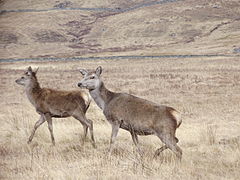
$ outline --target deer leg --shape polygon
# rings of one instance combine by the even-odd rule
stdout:
[[[154,155],[154,157],[159,156],[161,152],[162,152],[167,149],[169,148],[165,145],[161,147],[162,148],[157,149]],[[179,141],[178,138],[175,137],[176,143],[180,142]]]
[[[48,128],[51,136],[52,144],[55,145],[55,139],[53,133],[52,119],[50,115],[45,115],[45,117],[48,123]]]
[[[155,152],[154,157],[159,156],[161,152],[169,148],[165,145],[163,146],[162,147],[157,149]]]
[[[86,119],[88,123],[88,128],[89,126],[91,138],[93,147],[96,148],[96,146],[93,132],[93,123],[90,119]]]
[[[118,133],[120,125],[119,123],[115,123],[113,124],[112,125],[112,130],[110,142],[109,152],[109,156],[112,152],[112,148],[116,139],[116,137]]]
[[[162,133],[158,133],[157,135],[166,146],[166,148],[168,148],[172,150],[181,161],[182,153],[182,151],[180,147],[177,144],[177,140],[173,135],[169,134],[165,134],[165,135]],[[165,148],[164,145],[163,148]]]
[[[138,152],[142,157],[143,153],[140,148],[138,143],[139,143],[137,134],[132,130],[130,131],[132,138],[132,139],[137,149]]]
[[[36,122],[33,129],[28,141],[28,144],[31,142],[34,136],[35,132],[39,126],[43,124],[45,122],[45,118],[41,115],[40,119]]]
[[[137,145],[138,147],[138,143],[139,143],[137,134],[133,131],[129,132],[131,133],[132,139],[136,147]]]
[[[80,123],[82,124],[84,132],[83,135],[83,140],[82,144],[84,144],[86,140],[88,129],[88,128],[87,124],[82,122],[82,121],[79,120]]]
[[[87,133],[88,128],[90,129],[90,133],[93,147],[96,148],[95,139],[94,140],[93,126],[93,122],[89,119],[86,118],[85,115],[83,115],[79,113],[75,114],[72,116],[76,119],[83,125],[84,129],[84,141],[85,141]]]
[[[83,126],[84,133],[83,138],[83,144],[85,142],[87,135],[88,130],[88,126],[86,124],[82,124]]]

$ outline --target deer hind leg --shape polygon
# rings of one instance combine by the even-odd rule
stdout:
[[[82,124],[84,132],[83,135],[83,140],[82,144],[83,146],[86,140],[88,129],[88,128],[87,124],[82,122],[82,121],[79,120],[80,123]]]
[[[165,145],[163,146],[162,147],[157,149],[155,152],[154,157],[159,156],[161,152],[169,148]]]
[[[55,139],[53,133],[52,118],[49,114],[47,114],[44,116],[48,123],[48,128],[51,136],[52,144],[55,145]]]
[[[182,156],[182,151],[180,147],[177,144],[177,138],[176,138],[171,134],[158,133],[157,135],[165,145],[165,146],[162,147],[162,150],[161,148],[156,151],[160,151],[158,152],[162,151],[161,152],[166,149],[168,148],[172,150],[180,160]]]
[[[159,156],[161,152],[162,152],[167,149],[169,148],[165,145],[160,148],[158,148],[155,152],[154,157]],[[175,137],[176,141],[177,144],[179,142],[178,138]]]
[[[35,132],[38,128],[41,124],[42,125],[45,121],[45,118],[41,115],[40,119],[36,122],[33,129],[28,141],[28,144],[31,142],[34,136]]]
[[[90,129],[90,133],[93,147],[96,148],[95,139],[94,140],[93,126],[93,122],[89,119],[86,118],[84,114],[83,116],[81,113],[77,113],[72,116],[79,121],[83,126],[84,130],[84,140],[82,141],[85,141],[87,134],[88,128]]]

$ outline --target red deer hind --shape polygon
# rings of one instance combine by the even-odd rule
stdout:
[[[182,151],[177,144],[178,140],[175,136],[176,129],[180,126],[181,122],[180,115],[176,110],[171,107],[156,104],[147,100],[125,93],[116,93],[108,90],[100,78],[102,71],[102,67],[98,67],[96,71],[90,72],[81,68],[80,72],[84,77],[78,84],[79,87],[88,89],[92,97],[95,101],[98,106],[102,109],[105,116],[112,126],[112,129],[110,145],[110,153],[112,150],[112,146],[114,143],[120,127],[130,132],[134,143],[139,151],[138,144],[138,135],[150,135],[154,134],[160,138],[160,139],[165,145],[157,150],[154,155],[159,155],[162,151],[168,148],[172,150],[177,156],[180,160],[182,156]]]
[[[36,74],[38,69],[33,72],[31,67],[26,71],[22,77],[16,80],[16,83],[24,86],[27,96],[32,105],[36,108],[36,112],[40,114],[40,119],[36,122],[32,132],[27,143],[31,142],[38,127],[46,121],[48,122],[48,127],[50,132],[53,145],[55,145],[55,141],[53,133],[52,118],[63,118],[72,116],[80,122],[83,126],[84,132],[83,143],[85,140],[87,135],[88,127],[90,130],[92,144],[95,148],[95,142],[93,132],[93,125],[92,121],[86,118],[85,114],[89,106],[91,101],[89,96],[86,92],[82,91],[62,91],[45,88],[41,88],[37,79]]]

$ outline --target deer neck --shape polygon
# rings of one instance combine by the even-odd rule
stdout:
[[[105,86],[103,82],[101,82],[99,87],[95,88],[97,89],[91,90],[89,91],[91,96],[99,107],[100,107],[103,111],[109,101],[113,98],[114,93],[108,90]]]
[[[38,98],[41,92],[41,88],[37,80],[35,81],[30,83],[25,89],[27,96],[30,102],[35,106],[36,106],[37,102],[37,98]]]

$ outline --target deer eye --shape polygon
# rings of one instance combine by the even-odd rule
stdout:
[[[26,76],[30,76],[30,73],[28,72],[25,73]]]

